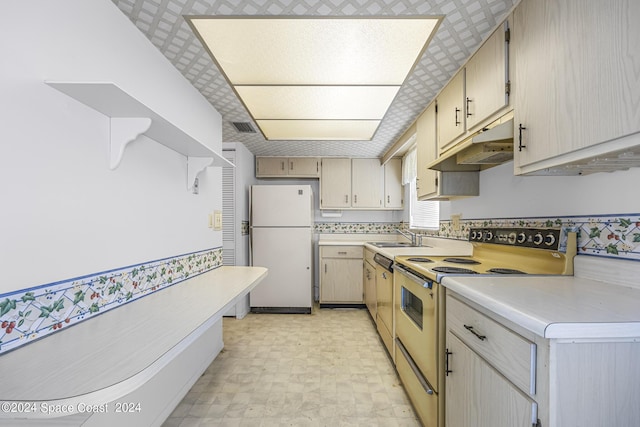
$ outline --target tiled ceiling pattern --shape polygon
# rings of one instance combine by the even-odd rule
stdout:
[[[221,113],[223,120],[223,141],[244,143],[254,155],[379,157],[396,141],[495,26],[504,19],[516,0],[112,0],[120,9],[209,101]],[[399,92],[373,139],[369,141],[267,141],[259,134],[239,134],[230,122],[252,122],[250,117],[185,21],[182,15],[289,15],[320,16],[386,16],[387,15],[446,15],[444,20],[426,52]]]

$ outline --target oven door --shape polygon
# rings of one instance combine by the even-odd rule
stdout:
[[[439,285],[414,274],[396,263],[395,268],[396,277],[394,310],[395,314],[395,329],[396,335],[409,357],[426,380],[432,387],[434,392],[438,391],[437,361],[438,357],[438,299]],[[396,347],[396,360],[400,350]]]

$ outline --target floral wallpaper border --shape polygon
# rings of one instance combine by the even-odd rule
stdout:
[[[314,232],[321,234],[336,234],[345,233],[350,234],[354,233],[363,234],[378,234],[395,233],[395,230],[400,227],[401,223],[372,223],[374,222],[366,223],[326,222],[316,222],[314,225]]]
[[[470,228],[491,227],[562,228],[568,231],[576,231],[578,235],[578,255],[606,256],[640,261],[640,213],[581,216],[569,216],[518,218],[477,219],[461,220],[459,228],[454,230],[450,221],[440,221],[440,227],[436,230],[411,230],[429,236],[462,240],[467,240]],[[402,222],[397,223],[315,223],[315,233],[395,233],[396,228],[407,229],[409,224]]]
[[[7,352],[102,313],[179,283],[189,278],[219,267],[222,263],[222,247],[200,251],[134,265],[39,286],[0,295],[0,354]]]

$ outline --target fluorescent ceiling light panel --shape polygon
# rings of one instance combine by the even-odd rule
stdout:
[[[339,139],[351,140],[376,123],[376,128],[365,139],[371,139],[380,122],[400,88],[426,48],[442,17],[403,16],[399,17],[282,17],[207,16],[186,18],[267,139],[289,139],[286,135],[298,135],[297,139]],[[347,123],[341,119],[372,120],[352,124],[359,130],[351,132]],[[338,137],[338,128],[344,131],[344,137]],[[283,119],[295,120],[286,126]],[[313,126],[305,133],[303,125]],[[329,131],[328,126],[336,126],[336,131]],[[273,127],[288,130],[276,132]],[[315,124],[312,119],[322,120]]]
[[[398,92],[400,86],[235,86],[236,90],[255,119],[350,119],[381,120]]]
[[[378,120],[257,120],[256,122],[263,132],[268,140],[370,140],[373,136],[381,121]]]

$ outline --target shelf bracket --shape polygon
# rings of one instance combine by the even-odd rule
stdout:
[[[214,157],[195,157],[189,156],[187,159],[187,189],[192,191],[194,194],[198,194],[197,183],[198,175],[204,171],[208,167],[213,165],[214,161]]]
[[[141,117],[128,118],[118,117],[110,117],[110,169],[113,170],[118,167],[122,159],[126,146],[137,139],[140,135],[148,131],[152,123],[151,118]]]

